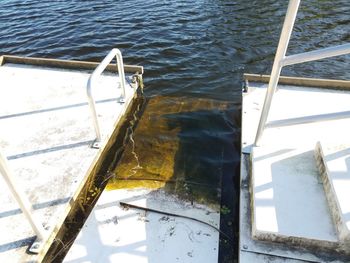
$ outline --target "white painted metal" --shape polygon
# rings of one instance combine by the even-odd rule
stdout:
[[[88,100],[93,120],[94,127],[96,134],[96,140],[92,147],[98,148],[101,141],[101,133],[99,124],[96,110],[95,101],[92,95],[92,87],[97,78],[99,77],[113,59],[116,57],[116,59],[121,88],[122,88],[122,97],[120,98],[120,102],[124,103],[126,94],[125,87],[125,77],[123,61],[122,55],[119,49],[113,48],[94,71],[91,75],[88,81],[87,88],[87,92]]]
[[[280,62],[285,56],[290,38],[293,28],[297,13],[298,8],[301,0],[290,0],[282,31],[279,42],[271,74],[269,85],[267,91],[263,108],[261,115],[257,133],[255,141],[255,145],[258,145],[262,134],[264,130],[271,104],[273,95],[275,92],[282,67]]]
[[[276,90],[282,67],[285,66],[332,57],[346,54],[350,54],[350,43],[333,47],[323,49],[289,56],[285,57],[289,42],[291,34],[294,24],[300,2],[300,0],[290,0],[286,16],[282,30],[272,70],[268,88],[266,94],[265,100],[263,108],[261,115],[257,132],[255,139],[255,146],[259,146],[260,141],[265,128],[273,96]]]
[[[280,120],[276,120],[268,122],[265,127],[269,128],[280,127],[296,125],[311,123],[317,123],[323,121],[327,121],[343,119],[348,118],[350,117],[350,111],[342,111],[344,112],[340,112],[321,114],[291,118]]]
[[[345,44],[332,47],[322,49],[293,55],[285,57],[281,62],[282,67],[285,66],[291,65],[318,60],[331,57],[343,55],[348,54],[350,53],[350,43]]]
[[[10,169],[6,158],[0,153],[0,172],[5,180],[12,194],[16,200],[21,209],[31,226],[37,236],[39,240],[44,240],[47,235],[44,228],[40,223],[36,221],[33,215],[33,211],[32,206],[26,196],[23,194],[24,192],[20,187],[20,185],[13,175],[12,171]]]

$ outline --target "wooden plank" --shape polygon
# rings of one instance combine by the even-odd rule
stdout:
[[[350,81],[344,80],[323,79],[315,78],[292,77],[286,76],[281,76],[279,80],[279,84],[288,85],[302,86],[309,87],[325,88],[329,89],[333,89],[350,90]],[[245,73],[243,75],[243,79],[248,81],[257,82],[261,82],[268,83],[270,79],[270,75],[251,74]]]
[[[81,69],[92,70],[96,68],[100,63],[96,62],[78,61],[70,60],[50,59],[46,58],[24,57],[8,55],[4,55],[0,57],[0,66],[6,63],[33,65],[50,67],[70,69]],[[134,65],[124,65],[124,69],[126,73],[136,73],[143,74],[143,67]],[[106,71],[117,72],[117,67],[114,63],[107,66]]]

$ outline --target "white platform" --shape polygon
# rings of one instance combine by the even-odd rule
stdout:
[[[250,165],[249,154],[241,154],[241,175],[240,198],[240,212],[239,255],[239,263],[265,263],[274,262],[293,263],[316,262],[339,263],[348,263],[347,256],[343,256],[341,257],[335,253],[331,253],[323,252],[319,249],[308,249],[304,247],[298,249],[298,248],[291,246],[286,242],[272,242],[262,241],[252,238],[252,223],[251,216],[252,212],[251,207],[251,195],[249,191],[250,183],[249,169]]]
[[[243,94],[242,123],[242,158],[250,153],[250,161],[246,163],[242,161],[242,178],[240,239],[241,245],[241,262],[260,262],[257,256],[263,254],[269,255],[277,260],[285,260],[290,263],[294,260],[317,262],[344,262],[345,256],[329,257],[331,253],[350,251],[348,245],[342,241],[337,232],[325,193],[321,176],[314,156],[316,143],[320,141],[333,145],[349,142],[348,130],[344,127],[350,127],[350,92],[345,91],[297,86],[288,86],[280,85],[274,96],[268,120],[268,128],[264,131],[260,147],[252,147],[255,137],[267,85],[263,83],[249,83],[248,92]],[[253,253],[256,257],[256,261],[250,261],[246,253]],[[244,179],[244,173],[251,176]],[[249,217],[244,208],[250,211]],[[247,194],[248,187],[250,187],[250,195]],[[244,249],[244,245],[249,249]]]
[[[37,219],[52,230],[56,224],[61,224],[70,208],[69,202],[83,182],[118,122],[135,95],[135,90],[127,84],[127,95],[125,103],[120,103],[118,99],[121,95],[121,90],[117,74],[107,74],[102,76],[93,92],[104,141],[100,150],[89,147],[95,138],[91,115],[87,103],[86,88],[87,80],[92,71],[85,71],[57,69],[6,63],[0,68],[0,149],[7,158],[16,178],[20,183],[19,187],[23,188],[34,208]],[[34,239],[35,235],[12,196],[1,176],[0,178],[0,198],[2,203],[0,209],[0,262],[24,262],[37,259],[35,255],[30,256],[25,252]]]
[[[281,149],[295,149],[301,147],[307,149],[314,150],[317,142],[340,144],[350,142],[349,131],[344,127],[348,127],[350,123],[350,109],[349,104],[350,96],[350,92],[340,90],[320,89],[308,87],[292,86],[282,85],[274,95],[268,120],[270,127],[265,130],[260,147],[266,146],[271,147],[277,146]],[[254,141],[267,86],[265,83],[250,83],[248,93],[243,95],[242,124],[243,133],[242,138],[243,152],[248,153]],[[335,120],[327,120],[332,116]]]
[[[160,190],[136,189],[132,190],[120,190],[104,191],[101,196],[84,226],[67,255],[64,262],[68,263],[89,262],[131,262],[135,263],[146,262],[160,263],[167,262],[171,263],[182,262],[200,263],[205,262],[217,262],[218,252],[219,232],[207,225],[188,219],[145,211],[132,208],[124,209],[119,205],[120,201],[175,214],[188,216],[208,223],[218,228],[220,224],[220,213],[206,206],[187,203],[175,196]]]
[[[328,205],[320,179],[314,158],[314,151],[306,150],[280,150],[270,149],[266,147],[255,147],[252,152],[252,193],[253,219],[252,234],[254,238],[264,240],[292,242],[316,244],[320,246],[331,247],[333,242],[337,242],[337,235],[333,225],[332,219],[328,209]]]

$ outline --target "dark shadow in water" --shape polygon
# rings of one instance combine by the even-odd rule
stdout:
[[[208,204],[215,203],[220,203],[221,184],[223,173],[223,167],[225,163],[231,163],[233,160],[233,143],[235,135],[234,131],[226,124],[223,115],[223,111],[201,110],[196,111],[184,112],[163,115],[167,121],[170,129],[178,128],[177,138],[178,136],[178,148],[174,157],[174,166],[172,179],[183,183],[167,184],[166,189],[169,191],[173,191],[179,196],[191,201]],[[194,182],[198,184],[186,184],[186,182]]]
[[[174,177],[180,182],[195,182],[211,186],[210,188],[198,185],[186,184],[167,184],[166,189],[171,190],[179,196],[183,197],[188,200],[206,204],[219,204],[221,209],[220,229],[232,238],[233,243],[220,233],[219,258],[218,262],[236,262],[238,253],[238,235],[239,175],[239,158],[237,158],[237,150],[240,144],[240,132],[235,129],[239,124],[233,125],[233,121],[239,119],[236,112],[227,108],[226,110],[203,110],[166,115],[165,116],[169,121],[170,128],[180,127],[180,131],[178,132],[179,144],[175,158],[174,173]]]
[[[97,187],[102,191],[109,177],[107,188],[112,189],[117,188],[152,187],[152,180],[157,182],[156,188],[161,187],[170,194],[175,194],[181,198],[213,207],[221,210],[220,229],[234,241],[229,241],[224,236],[220,235],[219,262],[233,262],[237,261],[238,228],[239,157],[240,129],[240,116],[234,103],[214,100],[158,96],[149,100],[143,114],[137,121],[133,116],[129,116],[125,126],[127,136],[119,139],[123,141],[122,151],[118,148],[121,144],[118,139],[103,163],[96,176],[90,182],[77,200],[88,200],[84,193]],[[93,202],[87,203],[81,207],[77,205],[66,219],[65,223],[58,236],[61,242],[55,242],[51,248],[46,258],[46,262],[58,262],[62,260],[97,200],[97,197]],[[131,123],[137,123],[137,128],[130,128]],[[113,173],[114,177],[110,178]]]
[[[204,204],[221,211],[220,229],[234,239],[233,243],[222,236],[220,237],[219,262],[232,262],[237,256],[238,234],[238,202],[240,131],[240,111],[233,103],[215,100],[158,96],[150,99],[136,129],[133,133],[133,140],[127,145],[121,161],[115,171],[115,177],[110,180],[106,188],[110,189],[130,187],[161,187],[168,193],[190,202]]]

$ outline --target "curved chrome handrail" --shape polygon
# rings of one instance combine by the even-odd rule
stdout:
[[[87,85],[87,91],[88,101],[90,108],[93,120],[94,130],[95,128],[96,137],[95,141],[92,147],[94,148],[98,148],[101,141],[101,133],[99,124],[96,110],[95,101],[92,95],[92,87],[94,82],[97,77],[99,77],[113,59],[116,56],[117,65],[122,91],[122,97],[120,98],[120,102],[125,102],[126,91],[125,88],[126,84],[125,83],[125,77],[123,60],[122,55],[119,49],[115,48],[114,47],[102,61],[89,77]]]
[[[30,248],[29,251],[36,254],[40,252],[43,246],[49,237],[49,233],[34,216],[32,205],[24,193],[24,192],[19,183],[13,175],[13,171],[9,167],[7,158],[0,153],[0,173],[3,177],[12,194],[16,200],[21,210],[37,236],[36,240]],[[99,77],[115,56],[116,57],[118,70],[122,91],[121,101],[124,101],[126,95],[125,90],[125,78],[123,61],[121,52],[116,48],[111,50],[102,62],[98,66],[90,76],[87,85],[87,93],[89,105],[91,110],[97,137],[93,147],[98,148],[98,144],[101,140],[101,135],[97,117],[94,98],[93,100],[91,91],[95,78]]]

